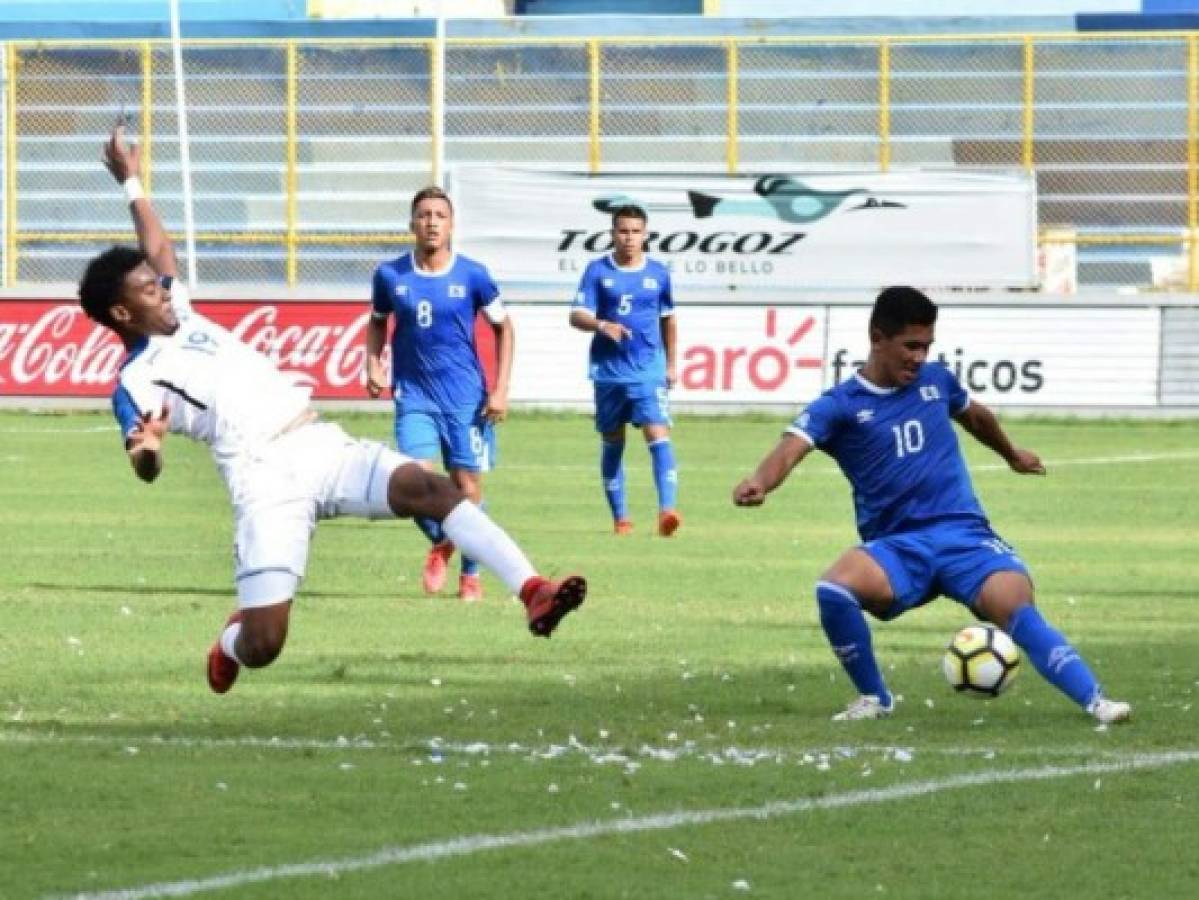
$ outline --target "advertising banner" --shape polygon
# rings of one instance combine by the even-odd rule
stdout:
[[[688,288],[725,295],[722,302],[762,302],[762,291],[826,287],[874,289],[887,284],[970,287],[1031,287],[1036,285],[1036,205],[1034,181],[1025,173],[903,172],[737,176],[646,174],[581,175],[500,168],[460,167],[453,174],[459,248],[486,262],[499,283],[543,288],[561,287],[561,299],[569,299],[588,261],[611,250],[611,213],[624,204],[635,203],[648,212],[647,252],[670,267],[677,297],[684,298]]]
[[[932,355],[950,365],[971,395],[995,407],[1152,407],[1158,403],[1161,310],[1156,307],[979,307],[942,305]],[[868,352],[867,306],[810,305],[806,306],[681,306],[678,311],[678,384],[672,394],[674,402],[706,407],[795,406],[808,402],[828,386],[850,376]],[[311,388],[316,399],[361,400],[367,303],[329,300],[245,301],[197,301],[196,309],[226,327]],[[125,351],[109,332],[86,318],[75,304],[52,299],[0,299],[0,396],[108,397]],[[589,336],[569,327],[567,306],[510,305],[517,336],[510,399],[517,403],[588,406],[593,392],[586,378]]]

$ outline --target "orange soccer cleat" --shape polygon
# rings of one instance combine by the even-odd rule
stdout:
[[[424,591],[429,594],[439,593],[443,588],[447,579],[448,563],[454,552],[454,545],[448,541],[442,541],[431,548],[426,558],[422,574],[422,582]]]
[[[658,532],[661,537],[670,537],[675,533],[682,523],[681,515],[675,510],[664,510],[659,513],[658,522]]]
[[[216,641],[210,649],[207,661],[207,675],[208,683],[212,691],[219,694],[225,693],[232,687],[238,676],[241,666],[237,661],[228,657],[222,650],[220,638],[229,625],[242,621],[242,614],[239,609],[229,616]]]
[[[459,580],[458,597],[465,602],[477,602],[483,600],[483,591],[480,576],[477,574],[461,574]]]
[[[625,519],[619,519],[614,521],[614,534],[619,536],[631,534],[634,528],[632,521]]]
[[[584,577],[575,575],[566,577],[560,581],[553,581],[537,576],[528,579],[519,594],[526,606],[529,630],[536,636],[549,637],[563,617],[582,604],[586,596],[587,586]]]

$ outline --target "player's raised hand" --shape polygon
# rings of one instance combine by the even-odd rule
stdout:
[[[103,159],[105,166],[117,182],[122,184],[131,177],[139,175],[140,169],[140,148],[136,145],[129,145],[126,140],[126,127],[122,118],[113,129],[109,140],[104,144]]]
[[[1046,469],[1039,457],[1031,451],[1020,448],[1014,448],[1013,456],[1008,462],[1011,469],[1017,473],[1046,475]]]
[[[754,477],[743,479],[734,489],[732,498],[735,505],[740,506],[760,506],[765,502],[767,491],[764,485]]]

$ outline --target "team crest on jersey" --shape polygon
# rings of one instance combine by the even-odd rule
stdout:
[[[408,293],[407,285],[401,284],[397,284],[395,287],[395,295],[402,297],[406,297]]]
[[[450,284],[448,287],[448,296],[452,299],[464,299],[466,295],[466,289],[465,285],[457,284]]]
[[[609,289],[613,287],[613,279],[609,278],[601,278],[601,283],[604,288]]]
[[[938,387],[935,385],[925,385],[920,387],[920,394],[924,401],[936,401],[942,399]]]
[[[873,409],[866,408],[859,410],[856,414],[856,419],[859,424],[865,424],[873,420],[875,414]]]
[[[643,288],[649,290],[658,290],[658,283],[656,278],[652,277],[645,277],[643,280]]]

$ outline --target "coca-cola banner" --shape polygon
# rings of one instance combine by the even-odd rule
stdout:
[[[364,355],[364,331],[369,312],[367,303],[291,300],[284,302],[196,302],[195,309],[224,326],[249,345],[269,356],[285,371],[313,388],[314,397],[325,399],[363,399],[361,383]],[[89,320],[77,304],[44,299],[0,300],[0,395],[21,396],[108,397],[125,353],[120,341],[106,328]]]

